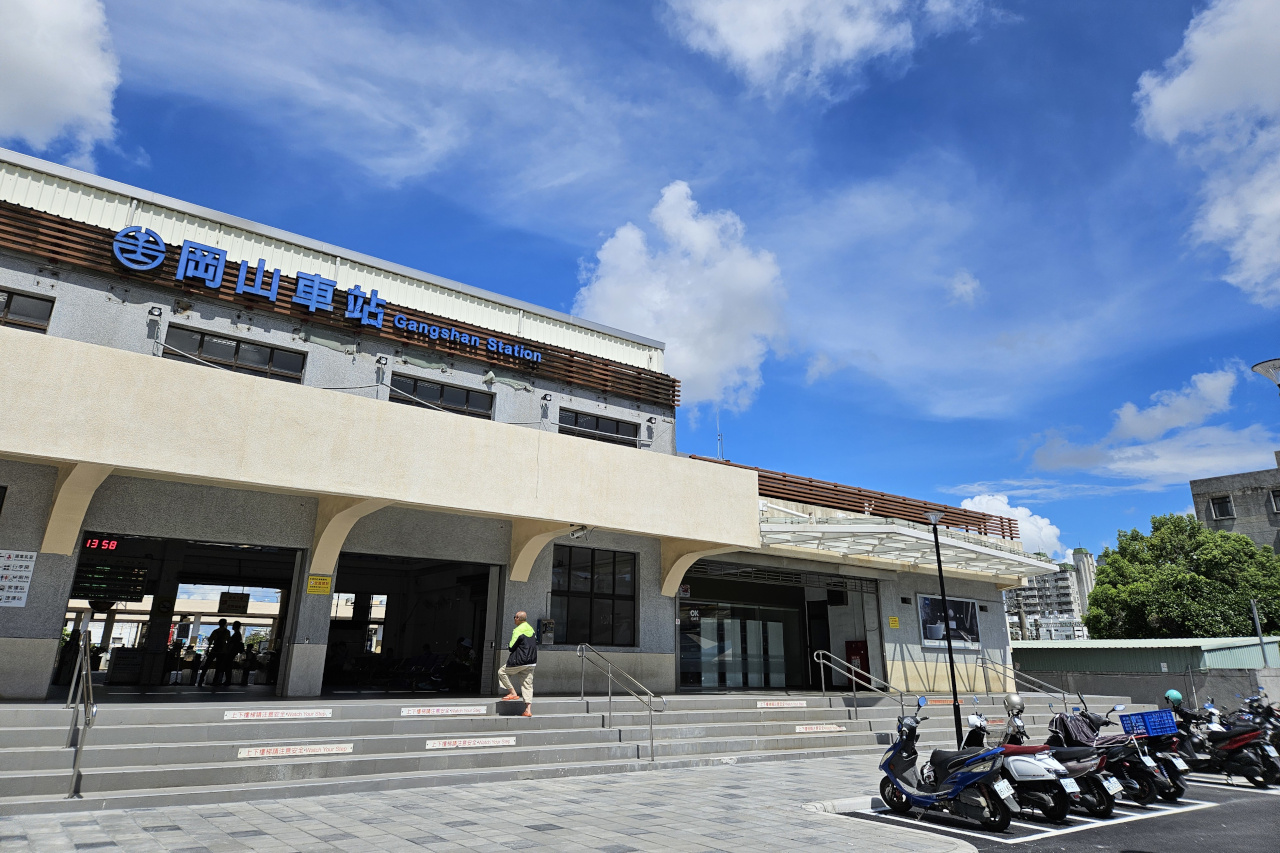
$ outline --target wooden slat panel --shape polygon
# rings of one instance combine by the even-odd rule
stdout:
[[[384,330],[362,325],[356,320],[343,319],[340,309],[332,314],[314,314],[291,301],[296,291],[296,277],[282,274],[276,302],[233,293],[238,262],[229,262],[221,288],[211,290],[198,281],[193,287],[176,280],[177,254],[171,250],[158,268],[145,272],[127,270],[114,263],[112,251],[114,232],[0,201],[0,247],[29,254],[54,264],[66,264],[127,281],[141,282],[191,296],[233,303],[252,311],[288,316],[301,323],[335,328],[354,336],[376,336],[399,344],[471,359],[524,373],[657,405],[675,407],[679,405],[679,381],[668,375],[443,318],[388,304],[386,315],[399,313],[418,323],[448,327],[483,338],[493,337],[543,353],[540,364],[486,350],[477,350],[452,341],[423,339],[394,328],[387,319]],[[346,291],[335,289],[335,305],[345,304]]]
[[[694,455],[695,459],[750,469],[757,472],[760,496],[810,505],[928,524],[925,512],[943,512],[942,527],[983,535],[1015,540],[1019,538],[1018,522],[1014,519],[956,507],[851,486],[752,467]]]

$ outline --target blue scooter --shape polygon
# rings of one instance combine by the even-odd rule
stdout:
[[[919,724],[929,718],[913,715],[899,716],[897,726],[898,739],[887,751],[880,765],[885,776],[880,785],[881,798],[889,809],[900,814],[907,814],[913,809],[945,812],[978,822],[985,829],[1001,833],[1008,827],[1013,814],[1020,810],[1013,787],[1001,776],[1003,760],[1000,749],[973,748],[956,751],[935,750],[926,764],[918,770],[916,745]],[[928,701],[920,696],[917,708],[924,708]]]

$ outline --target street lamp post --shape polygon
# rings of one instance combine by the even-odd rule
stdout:
[[[946,591],[940,547],[938,526],[943,516],[943,512],[931,511],[925,514],[932,527],[942,604],[951,689],[953,701],[953,711],[957,749],[962,749],[963,739],[960,706],[958,696],[954,652],[951,631],[951,613]]]

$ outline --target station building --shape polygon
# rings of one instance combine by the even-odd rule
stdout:
[[[813,663],[820,649],[901,690],[942,690],[947,685],[945,639],[950,624],[963,689],[977,689],[1011,659],[1001,591],[1057,567],[1022,551],[1014,520],[854,487],[677,453],[678,380],[664,373],[662,343],[20,154],[0,151],[0,475],[0,699],[42,699],[55,679],[63,633],[88,611],[109,645],[116,624],[134,623],[111,680],[143,687],[165,683],[187,619],[178,591],[187,587],[268,591],[271,607],[230,599],[201,618],[252,616],[279,659],[274,695],[318,696],[355,663],[385,672],[425,650],[474,649],[478,691],[493,692],[514,611],[525,610],[540,632],[539,692],[578,692],[578,644],[590,643],[656,692],[814,689],[848,682]],[[953,612],[940,608],[931,512],[943,512],[939,541]]]

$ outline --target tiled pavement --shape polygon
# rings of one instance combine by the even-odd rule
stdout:
[[[0,851],[50,853],[81,851],[183,851],[189,853],[232,851],[457,851],[589,851],[599,853],[777,850],[900,850],[915,853],[963,853],[974,848],[950,838],[864,822],[802,810],[802,803],[874,794],[878,779],[873,756],[732,765],[550,780],[502,782],[360,794],[226,804],[0,818]]]

